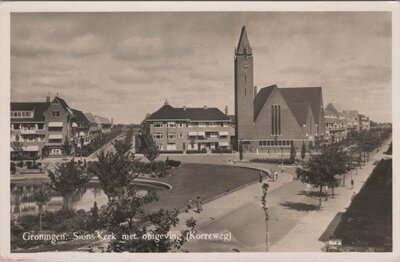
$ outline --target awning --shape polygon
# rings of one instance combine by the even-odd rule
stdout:
[[[32,151],[30,152],[35,151],[39,151],[39,146],[25,146],[27,147],[23,147],[23,151]]]
[[[63,127],[63,122],[49,122],[48,125],[50,127]]]
[[[220,131],[219,134],[219,136],[229,136],[229,132],[225,131]]]
[[[224,142],[219,142],[219,146],[229,146],[229,142],[228,142],[222,141]]]
[[[197,136],[197,132],[189,132],[188,135],[191,136]]]
[[[61,139],[64,137],[60,134],[51,134],[51,136],[50,134],[48,138],[51,139]]]
[[[197,132],[197,135],[200,136],[205,137],[205,132],[201,131],[202,132]]]
[[[78,127],[77,123],[75,122],[73,122],[72,125],[72,127]]]

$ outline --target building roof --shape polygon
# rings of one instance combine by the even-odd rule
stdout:
[[[110,120],[104,117],[95,115],[94,118],[94,119],[96,122],[97,123],[101,125],[111,124]]]
[[[11,118],[11,122],[44,122],[45,120],[44,113],[50,104],[51,103],[45,102],[11,102],[10,105],[10,110],[13,111],[33,111],[33,118]]]
[[[330,103],[325,107],[324,113],[325,115],[336,116],[340,116],[340,114],[333,105],[334,104]]]
[[[264,105],[266,101],[272,92],[274,88],[278,88],[277,87],[276,85],[270,85],[272,86],[265,87],[261,89],[259,91],[254,99],[254,121],[256,120]]]
[[[94,116],[90,113],[84,113],[85,116],[90,123],[96,123],[97,125],[97,123],[94,118]]]
[[[180,120],[203,121],[230,121],[230,118],[217,108],[185,108],[187,107],[179,108],[175,108],[167,104],[152,114],[146,119],[147,121],[164,120]]]
[[[77,123],[90,123],[90,122],[82,111],[75,109],[71,109],[73,113]]]
[[[358,111],[354,110],[344,110],[342,113],[344,117],[349,118],[353,118],[358,117]]]
[[[321,87],[298,87],[294,88],[281,88],[279,89],[281,93],[285,99],[290,108],[291,104],[306,103],[310,104],[313,114],[315,121],[319,122],[321,112],[322,100],[322,91]]]

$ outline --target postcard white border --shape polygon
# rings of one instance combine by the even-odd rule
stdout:
[[[399,229],[400,207],[399,203],[400,189],[398,174],[400,170],[398,161],[400,142],[399,136],[400,78],[399,72],[400,50],[394,47],[400,47],[400,6],[396,1],[391,2],[6,2],[0,2],[0,99],[1,103],[0,118],[1,151],[0,180],[0,209],[2,213],[0,217],[0,260],[13,259],[26,259],[40,261],[46,260],[51,261],[147,261],[201,261],[205,260],[218,261],[261,261],[265,260],[276,261],[400,261]],[[149,254],[137,253],[106,253],[96,254],[72,252],[31,253],[27,254],[10,253],[10,206],[9,147],[9,120],[10,84],[10,13],[15,12],[134,12],[138,12],[203,11],[277,11],[387,11],[392,12],[392,105],[393,132],[393,141],[394,145],[393,156],[393,253],[323,253],[315,252],[287,253],[171,253],[164,254],[154,253]]]

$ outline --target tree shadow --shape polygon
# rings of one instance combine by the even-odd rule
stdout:
[[[319,206],[308,204],[307,204],[299,202],[291,202],[287,201],[285,202],[280,204],[280,205],[285,207],[289,209],[292,209],[298,211],[312,211],[320,209],[317,207]]]
[[[319,197],[320,194],[319,191],[310,191],[302,190],[298,192],[297,195],[304,195],[308,197],[320,198]],[[325,196],[324,191],[322,194],[323,198]]]

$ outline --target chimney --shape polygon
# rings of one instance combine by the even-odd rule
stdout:
[[[207,105],[204,105],[203,109],[204,108],[206,110],[208,108]]]
[[[186,106],[184,104],[183,108],[184,112],[186,110]]]
[[[46,96],[46,102],[49,103],[50,103],[50,96],[48,96],[50,95]]]
[[[254,86],[254,99],[256,96],[258,91],[257,88],[258,90],[257,86]]]
[[[226,106],[225,109],[225,115],[229,116],[228,115],[228,106]]]
[[[169,103],[167,99],[165,99],[165,101],[164,105],[169,105]]]

